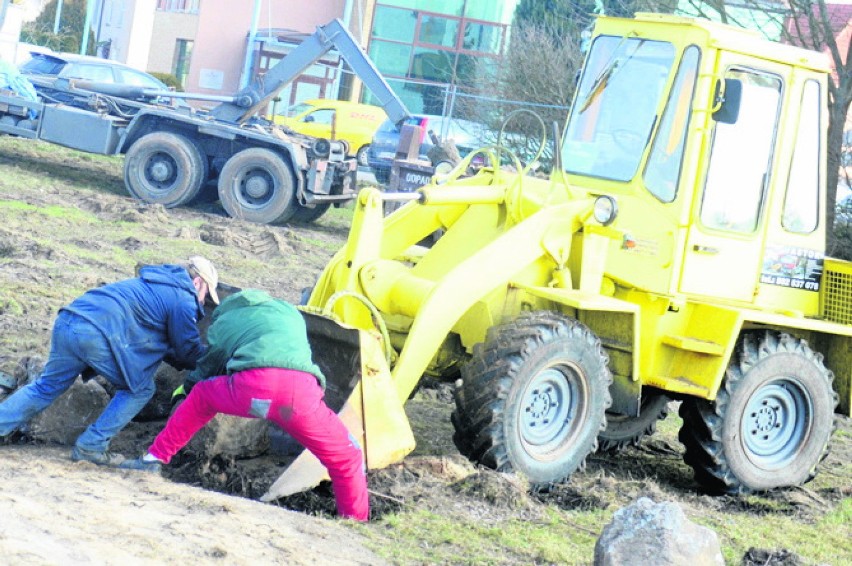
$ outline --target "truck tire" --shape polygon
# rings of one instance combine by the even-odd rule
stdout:
[[[666,418],[669,412],[668,403],[672,400],[660,391],[644,387],[640,403],[640,413],[638,417],[627,417],[620,414],[607,412],[607,428],[598,435],[599,445],[598,452],[617,452],[629,446],[637,446],[644,437],[655,434],[657,422]]]
[[[373,168],[373,172],[377,183],[384,185],[388,184],[390,179],[390,168]]]
[[[168,209],[186,204],[195,198],[207,177],[207,169],[208,165],[206,157],[194,143],[182,135],[170,132],[153,132],[143,136],[131,145],[125,156],[124,173],[126,187],[133,197],[145,202],[162,204]]]
[[[461,452],[474,461],[499,471],[518,472],[528,479],[533,490],[545,489],[568,478],[576,470],[583,467],[586,457],[597,449],[597,436],[606,424],[605,413],[611,402],[609,387],[612,381],[607,357],[597,337],[581,323],[555,312],[524,313],[514,321],[490,329],[485,342],[474,347],[472,359],[462,367],[462,379],[457,382],[452,420],[456,430],[454,441]]]
[[[297,203],[296,205],[296,209],[290,221],[304,224],[308,224],[314,222],[326,213],[330,207],[330,203],[324,203],[318,204],[313,208],[303,206]]]
[[[219,176],[218,185],[219,199],[226,212],[232,217],[263,224],[284,223],[294,215],[297,205],[294,196],[294,176],[288,164],[283,161],[282,157],[269,149],[261,148],[251,148],[238,152],[227,160]]]
[[[805,341],[783,333],[768,331],[745,334],[738,344],[736,353],[726,372],[725,381],[714,402],[691,398],[682,403],[680,413],[684,421],[679,436],[686,449],[684,460],[693,468],[696,481],[709,491],[719,493],[745,493],[802,484],[814,478],[817,465],[827,456],[829,439],[834,429],[834,409],[839,399],[832,387],[833,373],[824,366],[821,355],[813,352]]]
[[[356,155],[356,159],[358,167],[368,167],[369,165],[368,154],[370,145],[367,144],[358,149]]]

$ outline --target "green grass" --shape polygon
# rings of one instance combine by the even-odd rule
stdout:
[[[795,552],[808,564],[830,564],[838,566],[852,562],[852,548],[850,548],[850,524],[842,521],[849,521],[850,499],[842,502],[839,515],[829,514],[815,524],[803,524],[801,520],[794,517],[772,514],[763,515],[739,514],[704,516],[693,520],[713,529],[719,535],[725,560],[729,564],[740,563],[745,552],[751,547],[758,547],[771,550],[787,549]]]
[[[493,523],[486,519],[481,521],[471,517],[457,517],[451,512],[437,512],[415,508],[408,511],[388,517],[374,528],[361,529],[370,540],[374,551],[391,562],[399,564],[447,564],[477,566],[489,566],[499,564],[582,564],[590,562],[598,532],[608,518],[606,514],[598,513],[581,517],[579,522],[563,513],[552,509],[547,510],[542,517],[534,521],[514,519]]]

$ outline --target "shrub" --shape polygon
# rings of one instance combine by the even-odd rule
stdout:
[[[184,89],[177,77],[169,73],[149,72],[149,74],[153,76],[167,85],[167,86],[172,87],[179,92],[183,92]]]

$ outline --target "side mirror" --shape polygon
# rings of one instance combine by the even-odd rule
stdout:
[[[712,117],[715,121],[728,124],[733,124],[737,121],[740,108],[742,92],[742,80],[726,78],[716,83],[713,111]]]
[[[312,115],[307,115],[302,121],[306,123],[315,122],[315,117]]]

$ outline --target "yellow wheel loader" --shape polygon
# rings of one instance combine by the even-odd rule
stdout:
[[[649,434],[671,398],[681,400],[681,440],[697,481],[708,491],[738,493],[801,484],[813,478],[828,449],[836,411],[849,416],[852,403],[852,264],[825,257],[826,203],[827,58],[818,53],[762,40],[754,33],[710,22],[666,15],[639,14],[633,19],[599,17],[550,180],[526,177],[520,163],[499,146],[478,150],[448,175],[437,177],[416,192],[393,194],[367,188],[358,197],[349,239],[320,276],[306,307],[316,357],[333,383],[329,392],[354,435],[361,437],[368,467],[377,468],[400,461],[415,445],[402,407],[425,374],[456,381],[455,442],[462,453],[486,467],[523,474],[538,489],[566,480],[598,446],[614,450]],[[301,455],[264,496],[268,500],[316,483],[324,471],[309,455]],[[491,163],[472,177],[460,176],[477,153]],[[384,218],[383,201],[411,200]],[[440,229],[444,233],[429,249],[416,244]],[[512,174],[500,166],[508,159],[516,165]]]

